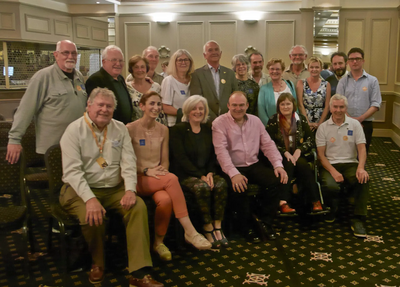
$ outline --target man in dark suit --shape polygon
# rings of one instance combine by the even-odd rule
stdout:
[[[97,87],[106,88],[114,92],[117,100],[117,106],[114,112],[113,118],[126,124],[132,121],[132,116],[133,110],[131,98],[124,79],[120,74],[121,74],[124,64],[124,57],[120,48],[114,45],[109,45],[104,50],[102,54],[102,62],[103,66],[100,70],[89,77],[85,84],[88,95]]]
[[[203,46],[203,55],[207,62],[207,64],[200,68],[196,69],[192,76],[190,87],[190,95],[201,95],[207,99],[210,110],[210,120],[212,121],[221,114],[226,113],[228,110],[227,105],[230,94],[238,90],[238,85],[235,74],[232,70],[220,65],[219,63],[222,52],[217,42],[210,40]]]

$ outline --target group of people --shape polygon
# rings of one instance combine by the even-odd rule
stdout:
[[[377,79],[363,71],[364,53],[360,48],[352,48],[347,55],[341,52],[335,53],[331,57],[333,74],[325,80],[320,75],[323,65],[320,59],[311,57],[306,67],[307,51],[304,46],[293,46],[289,53],[291,64],[286,71],[283,59],[272,58],[267,62],[268,75],[263,72],[264,60],[261,53],[255,52],[250,55],[235,55],[232,60],[232,69],[219,65],[222,52],[216,41],[207,41],[202,50],[207,64],[195,70],[193,59],[188,50],[180,49],[172,55],[165,72],[166,78],[156,72],[159,56],[157,49],[151,46],[145,49],[142,54],[131,57],[128,63],[129,75],[125,80],[121,75],[125,60],[121,49],[113,45],[106,47],[102,54],[102,67],[84,83],[81,73],[75,69],[78,53],[74,42],[66,40],[57,43],[54,55],[57,63],[37,72],[31,80],[17,110],[9,136],[7,159],[11,164],[18,161],[22,148],[19,142],[33,118],[36,128],[37,153],[44,154],[50,146],[60,143],[62,152],[63,178],[64,184],[60,193],[60,202],[64,209],[78,218],[92,257],[92,267],[89,277],[90,282],[97,283],[104,278],[104,217],[108,209],[116,210],[122,216],[126,230],[131,285],[141,287],[164,286],[151,277],[151,248],[164,261],[172,260],[172,254],[164,242],[172,212],[183,227],[186,241],[198,249],[218,248],[230,245],[221,227],[227,202],[236,213],[237,225],[250,241],[257,237],[252,227],[257,225],[264,237],[272,240],[276,238],[272,223],[278,209],[283,213],[294,213],[292,195],[299,192],[311,213],[323,210],[316,184],[306,156],[316,145],[321,166],[321,179],[326,202],[332,210],[327,221],[332,222],[339,205],[339,194],[343,181],[352,186],[356,204],[351,226],[356,236],[365,237],[366,206],[368,199],[368,174],[364,168],[372,129],[373,113],[379,109],[381,98]],[[202,215],[204,236],[197,232],[190,219],[182,187],[193,193]],[[156,204],[154,244],[150,246],[146,205],[141,198],[151,196]],[[258,190],[255,196],[249,196],[247,189],[249,184],[257,184]],[[345,72],[347,61],[351,72]]]

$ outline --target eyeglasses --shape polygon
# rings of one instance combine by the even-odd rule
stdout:
[[[108,61],[109,61],[113,64],[118,64],[116,63],[123,64],[126,62],[124,60],[114,59],[116,58],[112,59],[104,59]]]
[[[62,54],[63,56],[67,57],[71,54],[72,57],[77,57],[77,54],[79,54],[75,51],[69,52],[71,51],[57,51],[57,52]]]
[[[301,57],[305,56],[305,54],[291,54],[292,57]]]
[[[184,63],[185,61],[185,63],[190,62],[190,59],[186,58],[182,59],[177,59],[176,62],[178,62],[180,64]]]
[[[348,61],[352,62],[357,61],[355,62],[359,62],[364,59],[362,58],[356,57],[358,58],[348,58]]]

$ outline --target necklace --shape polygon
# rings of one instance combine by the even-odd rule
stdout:
[[[281,80],[280,84],[277,89],[273,84],[274,92],[280,92],[283,88],[283,80]]]

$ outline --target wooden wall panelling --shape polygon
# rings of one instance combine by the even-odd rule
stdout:
[[[266,64],[270,58],[281,58],[285,63],[287,68],[290,65],[289,52],[292,46],[295,45],[295,21],[282,21],[278,20],[270,21],[266,20],[266,37],[265,35],[266,42],[266,50],[264,56]]]
[[[391,18],[388,19],[372,19],[371,24],[371,47],[370,51],[371,53],[369,59],[370,64],[369,73],[377,77],[380,84],[388,84],[389,54],[390,40],[391,22]]]
[[[203,47],[205,43],[205,33],[204,22],[200,21],[177,21],[177,48],[184,49],[188,50],[194,60],[195,68],[199,68],[205,64],[205,60],[203,56]],[[171,55],[174,53],[171,51]]]
[[[220,61],[220,64],[229,68],[231,67],[231,60],[234,55],[238,53],[236,48],[237,38],[237,24],[236,20],[217,21],[209,21],[209,27],[208,34],[209,38],[205,42],[209,40],[214,40],[218,42],[222,51],[222,57]]]
[[[125,22],[124,25],[125,52],[126,66],[125,64],[126,75],[128,75],[128,61],[130,57],[137,54],[141,55],[143,50],[150,45],[151,33],[150,28],[151,22]]]
[[[344,49],[345,53],[354,47],[358,47],[364,49],[365,45],[365,20],[363,19],[346,19],[345,23],[344,32],[345,34],[344,38],[345,40],[344,45]]]

